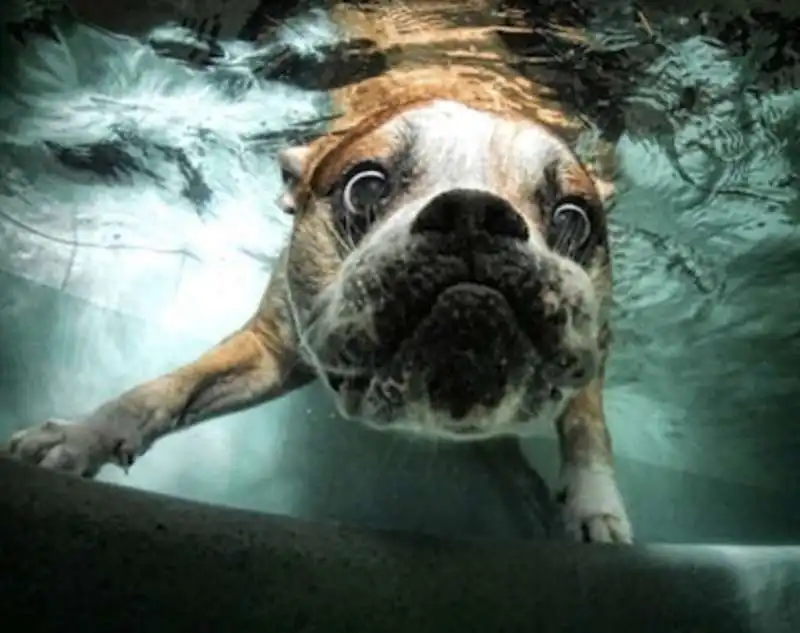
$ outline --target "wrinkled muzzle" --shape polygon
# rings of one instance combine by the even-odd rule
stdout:
[[[529,420],[564,401],[565,392],[586,384],[598,372],[597,305],[589,277],[579,266],[550,251],[521,214],[508,201],[485,191],[458,189],[441,193],[427,202],[408,223],[395,222],[393,229],[368,242],[341,271],[338,281],[320,296],[307,338],[309,350],[321,374],[338,395],[343,413],[379,424],[408,421],[410,417],[431,419],[429,424],[465,434]]]

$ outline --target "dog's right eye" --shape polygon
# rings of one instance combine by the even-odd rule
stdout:
[[[357,165],[349,171],[343,182],[341,193],[341,203],[344,213],[342,220],[343,227],[352,239],[358,240],[365,234],[378,215],[379,211],[386,203],[391,193],[391,189],[388,175],[385,169],[377,163],[370,161]]]

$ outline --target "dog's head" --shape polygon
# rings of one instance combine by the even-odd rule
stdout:
[[[377,113],[337,139],[283,151],[279,158],[287,188],[281,204],[295,219],[286,257],[286,278],[290,306],[303,357],[334,393],[340,412],[374,426],[412,430],[425,435],[463,439],[522,433],[535,421],[556,416],[571,396],[601,371],[605,333],[605,303],[611,289],[605,216],[594,179],[563,142],[546,128],[524,119],[477,110],[455,101],[432,101]]]

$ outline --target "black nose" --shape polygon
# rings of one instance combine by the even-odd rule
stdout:
[[[498,237],[505,237],[523,241],[528,239],[529,233],[524,220],[509,202],[500,197],[488,192],[468,189],[454,189],[438,195],[434,198],[421,210],[412,227],[412,233],[428,233],[457,234],[465,237],[478,233],[482,233]]]

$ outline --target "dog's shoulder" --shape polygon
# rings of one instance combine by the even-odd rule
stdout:
[[[524,34],[534,37],[535,28],[526,12],[510,10],[491,0],[474,0],[465,3],[448,0],[435,2],[410,1],[354,4],[347,2],[338,2],[331,11],[331,17],[346,40],[357,43],[352,50],[341,57],[353,66],[353,80],[335,89],[333,98],[348,109],[342,126],[393,103],[399,109],[428,100],[441,99],[452,100],[507,116],[521,116],[566,129],[575,127],[576,119],[566,116],[548,88],[521,71],[506,40]],[[371,63],[374,72],[363,72],[371,65],[361,63],[356,71],[358,57],[380,58],[381,64]]]

